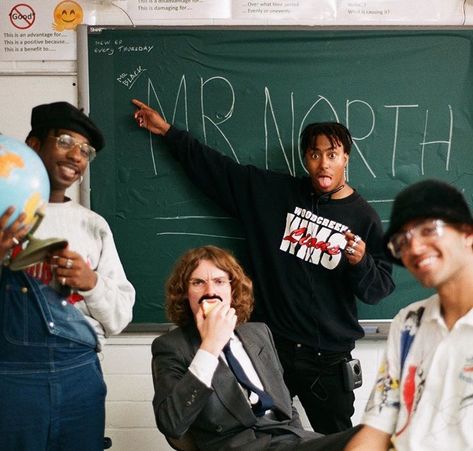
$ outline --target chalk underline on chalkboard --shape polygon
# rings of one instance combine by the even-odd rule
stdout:
[[[157,236],[164,235],[179,235],[198,236],[202,236],[216,238],[232,239],[237,240],[245,240],[247,239],[243,237],[231,236],[220,235],[210,234],[199,233],[183,232],[160,232],[156,233]]]
[[[164,220],[172,220],[193,219],[210,219],[227,220],[231,220],[235,218],[229,217],[214,216],[196,215],[188,215],[186,216],[162,217],[154,217],[151,219]]]

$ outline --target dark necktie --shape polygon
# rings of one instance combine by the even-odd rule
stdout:
[[[227,360],[229,366],[239,383],[248,390],[257,394],[260,400],[257,403],[252,405],[252,410],[256,416],[263,416],[267,410],[273,407],[273,400],[269,394],[255,386],[249,379],[244,370],[233,353],[231,351],[230,346],[230,342],[228,342],[223,349],[224,354]]]

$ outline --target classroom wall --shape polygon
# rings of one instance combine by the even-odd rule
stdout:
[[[113,439],[113,451],[128,451],[132,449],[142,451],[158,451],[171,449],[156,428],[151,402],[153,394],[150,363],[151,359],[150,346],[156,334],[123,333],[119,336],[111,338],[101,354],[101,359],[108,390],[107,404],[106,435]],[[2,107],[0,123],[0,132],[23,140],[28,132],[31,108],[37,104],[61,100],[65,100],[77,105],[78,94],[77,85],[77,68],[76,61],[66,61],[0,62],[0,100]],[[353,423],[358,423],[370,392],[385,344],[383,340],[364,340],[359,341],[353,354],[362,361],[364,383],[362,387],[355,391],[356,399]],[[235,25],[230,21],[196,20],[186,20],[185,25],[208,25],[212,24]],[[79,188],[75,185],[68,194],[75,199],[79,200]],[[183,25],[175,21],[165,20],[161,24],[170,25]],[[471,6],[467,3],[468,17],[473,16],[469,13]],[[246,25],[240,21],[237,25]],[[251,26],[258,22],[252,21]],[[307,427],[307,421],[303,418]]]

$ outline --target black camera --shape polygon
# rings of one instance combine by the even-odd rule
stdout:
[[[345,389],[348,391],[352,391],[362,385],[362,371],[360,361],[357,359],[353,359],[348,361],[343,362],[343,376]]]

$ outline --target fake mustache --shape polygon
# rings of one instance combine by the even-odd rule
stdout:
[[[217,299],[221,302],[223,302],[223,300],[219,295],[215,294],[205,294],[203,295],[202,295],[198,302],[198,304],[200,304],[205,300],[213,300]]]

